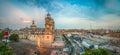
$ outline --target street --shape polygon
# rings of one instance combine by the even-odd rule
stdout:
[[[37,49],[36,43],[32,41],[24,39],[21,39],[17,42],[12,42],[8,43],[13,49],[16,55],[33,55],[36,51],[38,55],[39,53],[39,51]]]

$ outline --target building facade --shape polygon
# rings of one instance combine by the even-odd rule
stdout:
[[[45,19],[45,30],[43,36],[43,42],[46,43],[52,43],[54,40],[54,34],[55,30],[54,21],[51,17],[52,16],[48,13],[46,18]]]
[[[20,29],[19,32],[15,32],[20,35],[18,36],[22,39],[27,39],[32,41],[36,41],[39,46],[45,46],[43,47],[47,46],[51,46],[54,40],[55,33],[54,35],[55,29],[54,20],[52,19],[50,14],[48,13],[46,17],[45,18],[45,28],[38,28],[33,19],[32,24],[29,29],[28,27],[27,27],[23,29]],[[11,33],[13,33],[12,31]]]

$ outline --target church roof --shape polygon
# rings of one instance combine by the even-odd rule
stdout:
[[[31,29],[33,27],[37,27],[34,22],[34,19],[32,22]]]

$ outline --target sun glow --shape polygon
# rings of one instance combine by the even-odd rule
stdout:
[[[24,20],[23,23],[26,24],[31,23],[31,21],[29,20]]]

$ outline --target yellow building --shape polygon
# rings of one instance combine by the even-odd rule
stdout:
[[[45,27],[46,28],[38,28],[33,19],[32,24],[29,29],[28,27],[27,27],[23,29],[20,29],[18,33],[20,38],[32,40],[30,41],[36,41],[37,39],[37,45],[40,47],[48,47],[52,46],[52,43],[54,45],[60,41],[55,42],[56,39],[54,39],[58,36],[60,35],[58,34],[66,34],[74,32],[83,33],[88,31],[74,29],[70,30],[72,29],[64,30],[66,29],[56,29],[55,31],[55,27],[54,23],[55,25],[54,21],[49,13],[48,13],[46,17],[45,18],[45,25],[44,23]],[[63,43],[62,41],[61,43]]]
[[[54,21],[51,17],[52,16],[48,13],[45,19],[45,27],[44,31],[42,35],[39,35],[38,39],[37,37],[37,43],[39,47],[51,47],[52,44],[54,40],[55,34],[54,35],[55,30]]]
[[[45,19],[45,30],[43,38],[44,40],[43,41],[44,43],[48,43],[49,44],[53,42],[54,38],[54,29],[55,31],[54,26],[54,22],[49,13],[48,13],[46,18]]]
[[[19,34],[20,38],[32,40],[30,41],[36,41],[37,39],[37,44],[40,46],[45,46],[43,47],[50,46],[51,46],[54,40],[54,36],[55,36],[54,32],[55,32],[54,20],[52,19],[50,14],[48,13],[46,17],[45,18],[45,28],[38,28],[34,22],[34,19],[32,22],[32,26],[31,24],[30,28],[25,28],[20,30]]]

